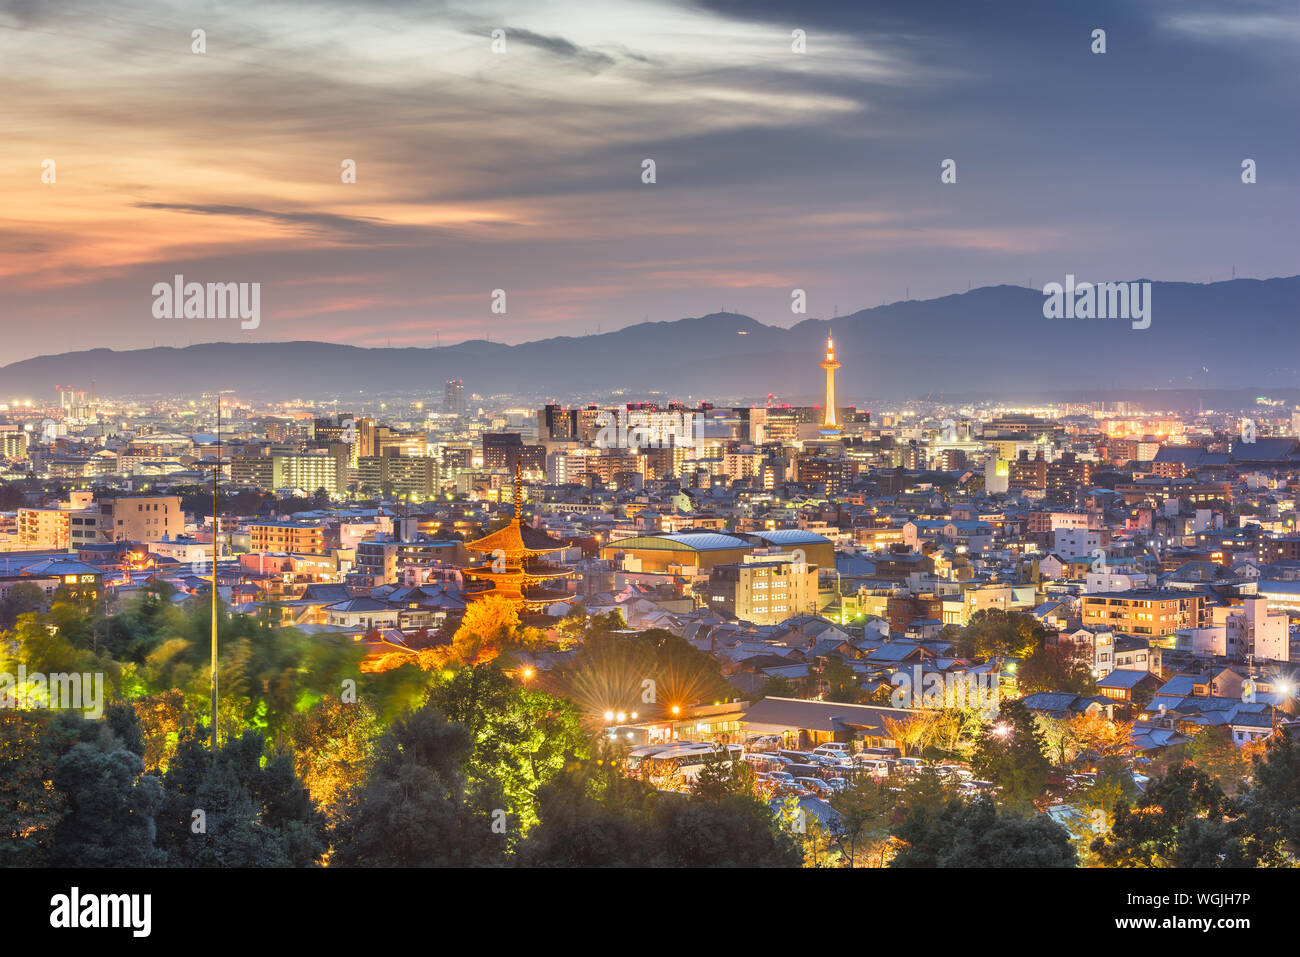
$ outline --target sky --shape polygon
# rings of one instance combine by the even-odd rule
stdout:
[[[0,104],[0,363],[71,350],[234,341],[318,340],[363,346],[436,345],[481,338],[513,343],[726,311],[790,326],[792,289],[805,289],[808,317],[827,317],[906,298],[931,298],[983,285],[1147,278],[1198,282],[1300,274],[1299,6],[1291,1],[1103,0],[1086,3],[869,2],[496,2],[135,2],[0,0],[0,55],[8,93]],[[155,318],[153,286],[179,273],[188,281],[260,283],[260,322]],[[1255,160],[1257,182],[1242,184],[1241,162]],[[1094,29],[1105,29],[1106,53],[1092,53]],[[946,159],[955,160],[956,182],[940,181]],[[505,314],[492,312],[495,289],[505,290]],[[654,160],[655,183],[643,182],[643,160]],[[356,182],[343,182],[344,161],[355,162]]]

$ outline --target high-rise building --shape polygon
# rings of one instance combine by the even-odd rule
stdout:
[[[538,411],[539,438],[542,442],[551,441],[569,441],[577,438],[577,410],[566,409],[559,405],[551,404]]]
[[[462,379],[446,380],[444,395],[444,412],[457,415],[463,415],[466,411],[464,385]]]
[[[505,469],[513,471],[522,449],[522,435],[516,432],[504,432],[500,433],[486,433],[482,434],[483,467],[489,469]]]
[[[276,455],[272,457],[273,488],[298,488],[310,495],[323,488],[329,496],[340,496],[347,488],[347,446],[341,443],[337,446],[344,454],[304,454]]]

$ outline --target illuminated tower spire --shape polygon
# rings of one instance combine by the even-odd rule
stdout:
[[[521,460],[517,456],[516,465],[514,487],[514,498],[515,512],[514,521],[519,522],[522,517],[522,491]]]
[[[822,434],[838,434],[841,430],[837,420],[835,386],[835,372],[841,365],[835,357],[833,337],[828,334],[826,358],[819,366],[826,370],[826,389],[825,410]]]

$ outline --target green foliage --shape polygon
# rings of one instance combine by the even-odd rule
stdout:
[[[890,866],[902,868],[927,867],[1073,867],[1077,865],[1077,857],[1067,831],[1042,814],[1031,818],[999,812],[990,801],[964,802],[952,799],[937,813],[932,809],[912,809],[895,834],[905,845],[891,861]]]
[[[50,780],[65,809],[53,832],[48,863],[60,867],[133,867],[156,866],[166,863],[166,854],[154,846],[154,817],[163,797],[158,778],[145,774],[140,756],[124,747],[106,728],[96,742],[78,742],[59,758]]]
[[[1032,714],[1019,700],[1003,700],[1001,704],[997,721],[985,727],[978,736],[971,758],[971,767],[976,777],[993,783],[1001,788],[999,802],[1021,813],[1033,811],[1033,802],[1045,789],[1051,764],[1046,756],[1043,735]]]
[[[331,865],[394,867],[487,866],[503,862],[509,829],[518,829],[518,818],[511,814],[501,793],[489,786],[470,783],[464,769],[473,748],[472,734],[464,725],[448,721],[437,707],[430,704],[397,720],[377,745],[372,769],[365,783],[354,792],[332,832]]]
[[[525,866],[608,867],[799,866],[802,856],[797,839],[779,824],[766,803],[748,791],[744,771],[727,772],[720,767],[705,773],[696,793],[689,795],[655,792],[647,783],[622,775],[615,751],[603,745],[594,759],[573,763],[540,790],[540,823],[522,842],[517,860]]]
[[[575,757],[585,756],[589,747],[576,709],[569,702],[510,680],[494,663],[458,670],[450,680],[432,686],[427,703],[466,730],[470,744],[464,769],[472,788],[499,791],[525,831],[537,821],[536,790]]]
[[[963,657],[989,658],[998,656],[1020,658],[1026,658],[1039,649],[1051,632],[1031,615],[1019,612],[1010,612],[999,609],[984,609],[975,613],[957,639],[957,653]]]
[[[290,755],[266,754],[264,738],[254,730],[221,746],[215,756],[207,749],[202,727],[185,733],[162,783],[163,797],[157,816],[157,846],[166,853],[171,867],[302,867],[312,865],[324,851],[323,821],[311,803],[301,780],[296,777]],[[196,812],[201,812],[202,826],[198,826]]]
[[[1133,806],[1123,799],[1116,805],[1111,833],[1094,840],[1092,849],[1102,863],[1108,866],[1143,867],[1171,866],[1177,862],[1179,834],[1194,818],[1206,819],[1212,827],[1221,823],[1227,807],[1224,793],[1210,777],[1188,763],[1174,769],[1159,781],[1151,783]],[[1203,828],[1193,828],[1187,834],[1199,843],[1208,835]],[[1203,859],[1205,852],[1202,847],[1192,851],[1189,845],[1189,855]]]
[[[1072,656],[1067,649],[1043,645],[1033,651],[1021,664],[1018,674],[1019,687],[1022,693],[1029,694],[1040,692],[1067,692],[1079,695],[1093,695],[1097,692],[1096,682],[1091,670],[1085,662]]]
[[[890,836],[898,798],[885,783],[865,774],[856,774],[849,787],[832,795],[829,804],[841,816],[838,833],[848,867],[866,866],[872,855],[881,853]]]

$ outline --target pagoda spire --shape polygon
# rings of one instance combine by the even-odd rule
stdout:
[[[518,522],[522,519],[522,491],[521,460],[517,456],[516,463],[514,487],[515,521]]]

